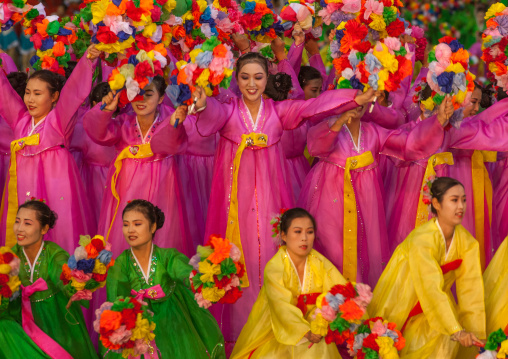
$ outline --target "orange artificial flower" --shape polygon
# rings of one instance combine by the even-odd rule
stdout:
[[[162,56],[166,57],[167,55],[167,50],[164,45],[165,44],[160,43],[155,45],[153,50],[159,52]]]
[[[103,330],[108,331],[113,331],[119,328],[121,324],[122,320],[122,316],[121,312],[117,312],[109,310],[105,310],[102,314],[100,318],[100,327],[105,329]]]
[[[257,2],[254,10],[256,14],[261,14],[261,17],[272,12],[266,5],[267,4],[258,3]]]
[[[48,35],[46,31],[48,24],[49,26],[49,21],[46,19],[44,19],[41,23],[37,23],[36,25],[37,31],[43,38],[47,37]]]
[[[109,349],[110,350],[116,350],[121,348],[121,345],[119,344],[114,344],[109,341],[109,339],[101,335],[100,338],[101,341],[105,348]]]
[[[125,14],[127,5],[127,1],[126,0],[122,0],[119,7],[118,7],[112,2],[110,3],[106,9],[106,14],[112,16],[117,16]]]
[[[115,261],[116,260],[112,258],[108,265],[106,265],[107,270],[108,269],[114,265]]]
[[[209,255],[207,259],[211,262],[215,264],[219,264],[230,256],[230,251],[232,247],[231,243],[227,239],[223,239],[219,237],[215,237],[211,239],[211,243],[214,248],[214,252]]]
[[[180,84],[187,84],[187,76],[185,72],[186,71],[179,71],[179,72],[177,76],[177,83]]]
[[[398,340],[395,344],[394,342],[394,347],[399,351],[403,349],[405,345],[405,338],[403,337],[401,332],[395,329],[393,329],[397,334],[399,339]]]
[[[72,277],[70,268],[69,267],[67,263],[65,263],[62,267],[62,274],[64,277],[66,279],[70,281]]]
[[[86,249],[89,258],[93,258],[95,259],[99,254],[99,253],[95,247],[96,246],[93,246],[91,242],[89,244],[85,246],[85,251]]]
[[[341,40],[341,44],[340,51],[345,54],[349,52],[353,47],[356,44],[360,42],[360,40],[356,39],[355,40],[351,34],[352,33],[346,32],[342,38]]]
[[[486,25],[487,28],[495,28],[499,26],[497,22],[493,19],[495,18],[489,18],[491,19],[487,20]]]
[[[57,57],[62,56],[65,54],[65,47],[63,43],[64,42],[58,41],[54,44],[53,49],[53,55]]]
[[[352,300],[348,300],[343,304],[339,306],[339,310],[342,312],[341,317],[347,321],[351,321],[361,319],[364,313],[362,309]]]
[[[213,53],[214,57],[218,57],[223,58],[225,57],[227,53],[227,49],[223,44],[219,44],[214,48]]]

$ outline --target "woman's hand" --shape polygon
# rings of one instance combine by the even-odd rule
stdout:
[[[207,96],[204,89],[200,87],[196,87],[195,91],[193,92],[192,96],[195,102],[195,106],[193,112],[193,113],[205,108],[207,103]]]
[[[330,128],[330,130],[336,132],[340,131],[340,130],[344,124],[348,123],[349,124],[358,114],[358,108],[357,108],[350,110],[343,113],[339,116],[335,122]]]
[[[308,331],[305,335],[305,336],[311,343],[315,343],[315,344],[319,343],[322,339],[322,336],[318,335],[315,334],[310,331]]]
[[[106,105],[103,109],[103,110],[113,112],[117,110],[120,93],[120,91],[116,92],[110,91],[107,95],[103,97],[102,102],[103,106],[104,104]]]
[[[170,123],[173,127],[178,119],[178,125],[176,126],[181,126],[181,125],[185,120],[187,116],[187,112],[188,108],[185,104],[181,106],[180,105],[172,115],[170,119]]]
[[[281,61],[287,58],[287,56],[285,52],[285,46],[284,42],[281,38],[277,37],[278,38],[273,39],[271,43],[271,47],[276,59],[280,62]]]
[[[373,88],[369,88],[366,92],[362,93],[361,94],[356,96],[355,99],[356,103],[361,106],[369,103],[373,101],[375,97],[375,91]]]
[[[305,40],[305,35],[301,27],[297,22],[294,26],[293,30],[292,35],[294,39],[294,42],[296,46],[301,45]]]
[[[99,57],[101,53],[101,51],[97,50],[94,44],[90,46],[89,46],[87,50],[87,58],[92,61]]]
[[[466,347],[470,347],[476,344],[480,345],[484,345],[484,342],[477,338],[473,333],[467,332],[464,330],[457,332],[452,335],[452,340],[455,341],[459,342],[462,346]]]
[[[453,105],[452,98],[448,95],[447,95],[438,108],[438,112],[437,116],[438,120],[444,128],[447,124],[449,119],[453,114],[455,110]]]
[[[305,48],[309,55],[309,57],[311,57],[317,54],[319,54],[319,46],[316,40],[312,38],[310,39],[308,39],[305,44]]]
[[[250,52],[251,47],[250,46],[250,41],[246,34],[239,34],[233,33],[231,37],[234,43],[241,52],[242,54],[248,52]]]

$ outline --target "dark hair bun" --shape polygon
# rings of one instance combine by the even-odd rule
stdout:
[[[165,220],[165,216],[164,212],[159,208],[160,207],[154,206],[155,215],[156,219],[156,226],[157,230],[163,227]]]
[[[7,78],[13,89],[17,92],[19,96],[23,99],[25,92],[28,76],[25,72],[12,72],[7,75]]]
[[[18,209],[18,213],[22,208],[31,209],[36,211],[36,218],[40,223],[42,228],[48,225],[50,229],[54,227],[58,218],[57,214],[53,211],[50,208],[47,204],[39,200],[33,200],[23,203]]]
[[[283,93],[289,93],[292,87],[292,81],[291,76],[285,73],[277,73],[275,76],[274,81],[274,85],[276,89]]]

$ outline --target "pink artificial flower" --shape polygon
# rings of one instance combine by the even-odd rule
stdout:
[[[86,274],[81,270],[73,269],[75,270],[71,270],[71,276],[78,282],[83,283],[88,281],[92,278],[92,274]]]
[[[112,309],[113,303],[109,302],[104,302],[99,308],[95,310],[96,319],[93,323],[94,330],[98,333],[100,333],[100,318],[103,312],[103,311]]]
[[[441,43],[435,47],[435,56],[437,61],[442,64],[449,64],[452,53],[451,49],[448,44],[443,43]]]
[[[17,276],[19,273],[20,259],[17,257],[13,257],[13,258],[9,264],[11,268],[10,275],[13,276]]]
[[[421,28],[417,26],[413,26],[412,29],[411,35],[417,39],[425,37],[424,36],[424,30]]]
[[[147,353],[149,350],[149,346],[144,339],[139,339],[135,340],[135,347],[134,345],[135,354],[140,355]]]
[[[107,251],[111,251],[111,247],[112,247],[110,242],[108,240],[105,245],[105,250]]]
[[[212,304],[211,302],[203,298],[202,294],[198,292],[196,293],[195,294],[195,299],[199,306],[203,308],[208,309]]]
[[[230,250],[230,258],[235,262],[239,261],[241,257],[241,253],[239,249],[236,245],[232,244],[232,246]]]
[[[371,332],[372,330],[372,334],[376,334],[379,336],[381,336],[386,333],[387,327],[384,325],[383,324],[381,320],[377,320],[372,327]]]
[[[131,336],[132,336],[132,332],[131,330],[127,330],[125,325],[122,325],[117,329],[110,335],[109,340],[112,344],[123,344],[129,341]]]
[[[71,301],[88,300],[88,301],[92,299],[92,293],[90,290],[86,289],[84,290],[80,290],[73,294],[70,299]]]
[[[331,13],[329,13],[327,9],[331,4],[326,8],[322,9],[318,12],[318,16],[320,16],[325,24],[328,25],[330,25],[331,21]]]
[[[357,304],[365,310],[371,301],[373,296],[372,290],[371,292],[371,287],[365,284],[361,283],[357,283],[356,286],[356,290],[358,294],[358,296],[357,297],[353,299],[356,303]]]
[[[227,291],[232,289],[232,288],[240,286],[240,281],[238,276],[236,275],[234,275],[231,279],[230,283],[224,287],[224,290]]]
[[[343,0],[343,4],[344,4],[341,10],[346,13],[356,13],[360,11],[361,9],[361,0]]]
[[[375,0],[367,0],[365,4],[365,8],[364,19],[368,20],[371,14],[374,13],[378,15],[382,15],[383,13],[384,8],[384,4]]]
[[[396,51],[399,51],[401,46],[401,43],[399,39],[392,37],[388,37],[384,39],[384,43],[388,48],[389,49],[391,54],[392,54]]]
[[[337,313],[328,305],[325,306],[321,308],[321,313],[322,317],[327,321],[330,322],[334,321],[337,316]]]
[[[76,248],[74,254],[76,261],[87,259],[88,255],[87,251],[86,251],[85,247],[81,246],[80,246]]]

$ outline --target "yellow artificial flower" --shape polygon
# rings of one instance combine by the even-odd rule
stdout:
[[[426,100],[421,102],[427,110],[432,111],[433,111],[436,104],[435,103],[432,98],[433,97],[430,97]]]
[[[106,285],[106,281],[101,281],[103,282],[99,282],[99,287],[95,289],[102,288]]]
[[[213,264],[211,263],[207,260],[206,260],[199,263],[199,272],[202,273],[201,278],[200,278],[203,283],[208,282],[214,282],[214,280],[213,276],[221,273],[221,269],[219,265]]]
[[[196,85],[202,87],[202,88],[206,88],[209,84],[210,70],[207,68],[203,70],[203,71],[199,76],[196,81]],[[220,272],[220,267],[219,269],[219,274]]]
[[[133,357],[135,356],[135,352],[133,348],[127,348],[122,350],[122,358],[124,358],[126,359],[132,356]]]
[[[384,91],[385,89],[385,83],[388,79],[389,78],[389,74],[387,70],[385,68],[378,73],[379,78],[378,83],[378,90],[380,91]]]
[[[317,335],[326,336],[328,332],[328,328],[329,324],[322,316],[321,314],[317,314],[314,320],[312,320],[310,328],[312,333]]]
[[[100,51],[103,51],[110,54],[113,53],[123,53],[124,50],[132,46],[132,44],[135,40],[131,36],[130,38],[122,42],[117,42],[112,44],[108,44],[100,43],[96,45],[96,49]]]
[[[91,241],[91,237],[88,235],[80,235],[79,244],[81,246],[86,247]]]
[[[46,56],[51,57],[53,57],[53,50],[51,49],[49,49],[44,51],[38,50],[37,51],[37,56],[42,59]]]
[[[489,71],[490,71],[495,74],[497,73],[498,69],[498,67],[496,63],[495,62],[491,62],[489,65]]]
[[[465,72],[465,70],[461,63],[450,63],[450,65],[444,70],[447,72],[451,72],[458,73]]]
[[[163,6],[163,8],[167,10],[169,12],[173,11],[176,7],[176,0],[168,0]]]
[[[462,104],[465,100],[466,96],[466,92],[464,91],[459,91],[454,97],[455,102],[459,104]]]
[[[177,69],[180,70],[181,70],[182,67],[188,64],[186,61],[182,60],[181,60],[177,62],[176,65]]]
[[[86,283],[87,282],[79,282],[74,279],[72,279],[71,282],[72,287],[79,291],[80,290],[84,290]]]
[[[503,11],[506,7],[505,5],[499,2],[497,2],[490,7],[486,13],[484,19],[487,20],[492,17],[495,17],[497,13],[499,13]]]
[[[209,97],[213,95],[213,92],[211,88],[209,87],[205,87],[204,89],[207,96]]]
[[[203,52],[203,50],[199,48],[197,48],[190,51],[189,55],[192,63],[196,63],[196,58],[199,54]]]
[[[126,80],[126,78],[120,73],[119,73],[111,80],[108,82],[112,91],[119,90],[123,88],[125,84]]]
[[[93,273],[101,274],[101,275],[106,273],[107,270],[106,265],[105,265],[98,260],[100,259],[95,259],[95,266],[93,270]]]
[[[196,1],[199,7],[201,13],[203,13],[207,7],[208,5],[206,1],[202,0],[198,0]]]
[[[181,17],[183,22],[185,23],[186,20],[190,20],[192,21],[194,20],[194,16],[193,16],[191,11],[188,11]]]
[[[2,247],[0,247],[0,254],[4,254],[9,252],[10,253],[14,253],[8,248],[10,247],[4,246]]]
[[[326,295],[326,293],[323,293],[317,297],[316,302],[316,307],[320,309],[322,308],[322,306],[323,300]]]
[[[381,63],[386,70],[392,73],[395,73],[398,69],[398,62],[394,55],[391,54],[388,49],[386,45],[382,43],[378,43],[374,48],[373,50],[373,54]],[[379,47],[381,47],[381,51],[378,51]]]
[[[394,342],[392,338],[388,337],[379,337],[375,339],[380,349],[379,352],[379,357],[385,359],[398,359],[399,357],[397,350],[394,346]]]
[[[110,2],[109,0],[100,0],[92,3],[91,7],[92,17],[93,15],[92,22],[95,24],[97,24],[103,20],[106,15],[106,11],[108,6],[109,6]]]
[[[501,343],[501,347],[499,351],[498,350],[497,358],[506,358],[507,355],[508,357],[508,340],[506,340]]]
[[[225,291],[224,289],[220,289],[216,287],[212,287],[210,288],[203,288],[202,291],[202,295],[204,299],[209,301],[213,303],[217,302],[225,295]]]
[[[16,292],[19,288],[21,284],[21,283],[18,276],[12,276],[8,279],[10,280],[7,282],[8,287],[10,288],[13,293]]]
[[[157,30],[157,26],[155,23],[151,22],[151,23],[145,26],[142,33],[144,37],[152,37],[156,30]]]
[[[124,76],[125,79],[130,78],[134,78],[135,66],[132,64],[125,64],[119,68],[119,71],[122,76]]]
[[[150,341],[154,340],[155,336],[153,332],[156,326],[155,322],[150,322],[142,317],[142,314],[138,313],[137,315],[136,326],[132,329],[132,333],[131,340],[142,339],[146,339],[144,340]]]
[[[217,9],[219,10],[227,13],[227,8],[221,6],[218,0],[214,0],[213,2],[213,6]]]
[[[0,274],[6,274],[8,275],[10,273],[11,269],[10,265],[6,264],[0,264]]]
[[[343,21],[338,25],[336,30],[341,30],[345,28],[346,23],[347,22]]]
[[[372,22],[368,26],[377,31],[382,31],[386,28],[386,24],[383,17],[380,15],[372,13],[371,16]]]

